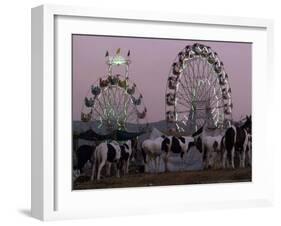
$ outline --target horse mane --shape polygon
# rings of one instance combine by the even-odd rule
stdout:
[[[204,126],[201,127],[201,128],[196,131],[196,132],[192,134],[192,137],[194,137],[202,133],[203,132],[203,128]]]
[[[246,120],[241,127],[243,129],[251,128],[252,124],[251,114],[250,116],[246,116]]]

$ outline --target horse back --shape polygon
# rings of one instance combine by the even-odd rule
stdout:
[[[237,128],[236,142],[237,146],[243,146],[244,143],[246,139],[247,134],[245,129],[244,129],[240,127]]]

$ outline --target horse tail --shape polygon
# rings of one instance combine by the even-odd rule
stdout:
[[[146,153],[143,148],[144,147],[141,147],[141,151],[144,161],[145,164],[147,164],[146,157]]]
[[[102,143],[99,145],[98,145],[94,153],[95,157],[95,165],[97,171],[98,169],[98,167],[101,161],[101,157]]]
[[[221,140],[220,149],[220,158],[222,162],[223,160],[224,151],[226,151],[225,148],[225,136],[223,136]]]

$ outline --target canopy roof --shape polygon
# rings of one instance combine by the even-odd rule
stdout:
[[[145,132],[129,132],[125,131],[117,130],[109,134],[99,134],[94,131],[91,129],[88,130],[79,134],[79,138],[82,139],[86,140],[95,141],[111,140],[124,141],[128,140],[133,139],[143,134]]]

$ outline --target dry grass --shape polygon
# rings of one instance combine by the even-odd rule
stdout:
[[[120,178],[112,177],[108,178],[104,178],[99,181],[90,181],[90,178],[85,176],[84,177],[80,177],[75,181],[73,185],[73,189],[89,189],[112,188],[137,187],[155,186],[174,185],[196,184],[217,183],[246,182],[251,181],[251,168],[244,168],[246,169],[224,170],[212,170],[196,171],[174,172],[151,174],[144,173],[134,174],[127,175]]]

